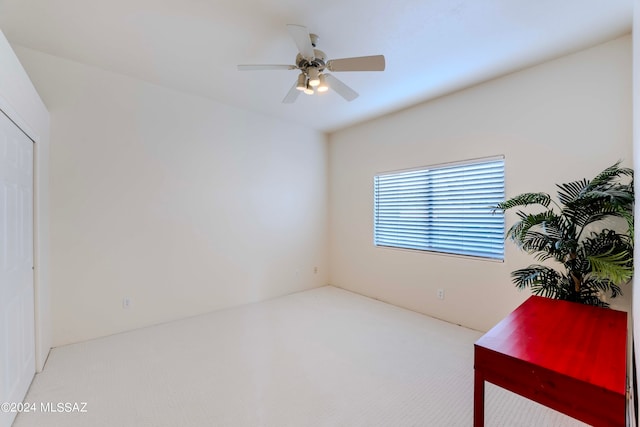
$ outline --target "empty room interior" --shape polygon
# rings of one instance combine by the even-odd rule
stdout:
[[[437,426],[638,426],[634,308],[640,303],[633,276],[633,172],[640,140],[640,0],[504,0],[296,1],[2,0],[0,10],[0,427],[63,426]],[[580,257],[604,235],[619,238],[599,254]],[[535,206],[564,214],[561,220],[519,213]],[[515,237],[509,229],[528,220],[539,222]],[[537,196],[512,208],[504,201],[535,192]]]

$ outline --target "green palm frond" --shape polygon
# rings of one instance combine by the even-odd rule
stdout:
[[[597,292],[603,295],[609,294],[613,298],[619,295],[623,295],[620,286],[606,279],[601,279],[592,275],[587,277],[583,283],[583,291],[586,292],[590,289],[594,292]]]
[[[520,241],[520,248],[524,251],[530,254],[534,254],[541,251],[546,252],[550,254],[554,254],[557,250],[556,245],[557,240],[549,237],[546,233],[534,231],[529,231],[525,237]]]
[[[608,250],[594,251],[590,250],[592,254],[587,254],[586,259],[590,262],[591,273],[595,278],[609,281],[613,283],[625,283],[632,279],[633,273],[633,250],[631,246],[627,246],[622,243],[618,245],[610,245]]]
[[[583,178],[582,180],[569,183],[556,185],[559,189],[558,193],[557,193],[559,201],[563,204],[569,203],[581,197],[582,194],[587,190],[589,185],[589,181]]]
[[[583,228],[592,223],[606,219],[621,216],[621,210],[625,208],[608,202],[610,201],[599,198],[597,199],[580,199],[567,204],[562,210],[562,215],[569,219],[577,228]]]
[[[633,242],[634,236],[634,217],[633,210],[626,210],[621,212],[620,213],[620,217],[624,219],[626,221],[627,225],[627,234],[630,239],[630,242],[633,247],[634,240]]]
[[[495,209],[505,211],[519,206],[523,207],[536,204],[548,207],[552,200],[550,195],[546,193],[524,193],[503,202],[498,203]]]
[[[568,272],[576,275],[581,277],[589,273],[591,266],[589,262],[585,257],[580,254],[574,253],[575,256],[569,256],[565,258],[563,264]]]
[[[629,266],[628,263],[629,259],[623,254],[612,254],[608,257],[603,255],[590,257],[588,259],[592,268],[592,274],[599,278],[606,279],[614,283],[624,283],[630,281],[633,275],[633,267]]]
[[[603,229],[598,232],[593,232],[581,242],[585,257],[601,255],[607,255],[612,252],[619,253],[626,253],[630,259],[632,258],[633,252],[633,246],[629,236],[610,229]]]
[[[575,299],[568,299],[571,301],[589,305],[597,306],[605,308],[609,307],[609,304],[601,299],[601,292],[596,289],[592,288],[585,288],[583,291],[575,295]]]
[[[519,289],[523,289],[530,286],[535,295],[550,296],[559,292],[562,293],[561,289],[562,287],[563,276],[553,269],[549,267],[541,265],[531,265],[526,268],[521,269],[511,272],[513,282]]]
[[[511,239],[520,249],[530,254],[535,255],[538,261],[542,261],[553,258],[561,262],[565,253],[575,246],[570,243],[576,240],[575,233],[575,229],[571,227],[569,222],[559,216],[552,210],[548,210],[537,214],[527,214],[521,211],[517,212],[520,220],[513,225],[506,234],[506,237]]]
[[[605,200],[614,205],[631,205],[634,201],[634,196],[629,185],[617,185],[605,188],[599,187],[584,193],[582,199],[590,200],[597,199]]]
[[[633,177],[634,173],[632,168],[620,167],[621,161],[617,161],[616,163],[602,171],[591,180],[591,186],[599,186],[605,184],[611,183],[615,179],[620,177],[625,176]]]
[[[599,279],[593,276],[589,276],[584,280],[584,285],[580,294],[581,299],[590,298],[593,296],[597,296],[599,301],[603,304],[592,304],[606,307],[609,305],[600,300],[600,296],[608,295],[612,298],[623,295],[622,290],[618,285],[607,280]]]
[[[561,203],[565,205],[562,213],[573,219],[580,227],[609,217],[621,217],[621,212],[630,210],[634,202],[633,183],[618,182],[622,176],[633,176],[633,170],[626,168],[620,168],[618,162],[603,171],[590,181],[583,180],[557,186],[563,191],[558,192]]]
[[[601,299],[606,295],[616,297],[622,293],[620,285],[629,281],[633,274],[633,240],[634,222],[633,207],[634,203],[633,170],[629,168],[622,168],[619,161],[603,171],[591,180],[584,179],[564,184],[557,185],[558,205],[547,193],[527,193],[517,196],[497,205],[495,209],[504,211],[518,207],[523,209],[516,211],[518,219],[506,232],[505,238],[509,238],[522,250],[534,256],[538,262],[554,259],[564,266],[565,273],[561,273],[550,267],[541,265],[533,265],[512,272],[512,280],[519,289],[530,288],[533,294],[606,307],[607,303]],[[613,218],[623,218],[627,225],[614,230],[607,228],[619,222],[608,222]],[[532,205],[544,208],[541,212],[529,213],[524,209]],[[557,207],[557,211],[550,207],[552,203]]]
[[[541,227],[545,224],[549,224],[557,222],[557,216],[553,210],[549,210],[544,212],[536,214],[527,214],[519,210],[517,214],[520,220],[513,225],[507,232],[506,237],[508,237],[512,240],[520,247],[526,239],[531,230],[537,227]]]

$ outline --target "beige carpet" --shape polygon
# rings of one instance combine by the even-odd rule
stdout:
[[[43,372],[36,377],[25,401],[37,404],[36,412],[19,414],[14,427],[57,426],[71,427],[162,426],[271,426],[275,427],[334,426],[472,426],[473,344],[481,333],[453,325],[332,287],[324,287],[268,301],[54,349]],[[493,386],[487,385],[487,426],[579,426],[584,424]],[[84,401],[86,412],[43,412],[41,406],[57,407],[58,403],[70,403],[65,409],[80,410]]]

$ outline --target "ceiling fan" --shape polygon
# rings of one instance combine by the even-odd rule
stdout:
[[[357,92],[335,77],[327,72],[358,71],[385,71],[385,59],[383,55],[366,56],[327,60],[326,54],[315,48],[318,38],[316,34],[310,34],[306,27],[298,25],[288,24],[287,28],[289,33],[296,45],[299,52],[296,56],[295,65],[281,65],[277,64],[265,65],[238,65],[238,70],[242,71],[263,70],[300,70],[297,80],[283,99],[282,103],[294,103],[301,92],[311,95],[317,92],[321,93],[332,89],[346,100],[351,101],[359,96]]]

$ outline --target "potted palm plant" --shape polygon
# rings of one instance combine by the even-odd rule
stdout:
[[[557,270],[548,265],[534,264],[511,273],[513,282],[519,289],[530,288],[533,294],[548,297],[604,307],[609,307],[606,298],[622,294],[621,286],[632,278],[633,270],[633,169],[622,167],[618,161],[590,180],[585,179],[558,185],[557,202],[547,193],[524,193],[498,204],[496,208],[503,211],[516,208],[526,208],[517,210],[518,220],[507,230],[505,238],[511,240],[522,250],[534,256],[538,262],[553,260],[564,268]],[[536,212],[530,212],[531,207],[537,207]]]

